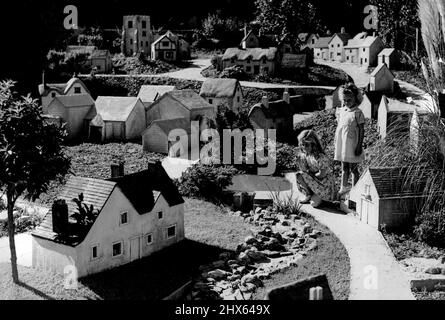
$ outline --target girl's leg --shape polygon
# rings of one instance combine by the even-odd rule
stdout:
[[[341,188],[339,192],[341,193],[347,190],[348,183],[350,174],[350,167],[349,163],[343,162],[342,163],[342,175],[341,180],[342,178],[341,184]]]
[[[311,197],[313,193],[309,187],[304,180],[304,179],[301,173],[299,172],[296,173],[297,184],[299,191],[305,194],[306,198],[299,202],[309,202]]]
[[[353,185],[351,186],[354,186],[357,182],[360,176],[359,177],[359,173],[358,164],[356,163],[352,164],[351,163],[351,167],[352,175]]]

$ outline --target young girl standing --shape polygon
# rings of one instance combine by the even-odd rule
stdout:
[[[365,159],[362,146],[364,137],[364,123],[365,121],[363,112],[358,107],[362,99],[359,89],[353,83],[349,83],[341,87],[339,94],[344,105],[336,111],[338,123],[335,135],[335,151],[334,160],[341,161],[342,165],[342,179],[339,194],[342,195],[349,191],[348,184],[351,171],[354,186],[359,179],[358,164]]]

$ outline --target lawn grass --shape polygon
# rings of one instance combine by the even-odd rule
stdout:
[[[349,257],[346,250],[339,240],[331,233],[329,229],[315,221],[314,219],[308,218],[311,224],[323,233],[317,239],[318,247],[314,250],[309,252],[307,256],[303,258],[297,266],[286,270],[284,272],[273,275],[270,279],[264,281],[264,286],[258,289],[254,295],[254,299],[260,300],[264,298],[268,290],[283,285],[312,276],[320,274],[326,274],[334,300],[348,300],[350,283],[350,268]]]

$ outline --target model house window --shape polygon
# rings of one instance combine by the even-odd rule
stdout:
[[[81,88],[79,87],[75,87],[74,90],[75,95],[76,94],[80,94],[81,92]]]
[[[144,42],[142,40],[140,45],[143,46]]]
[[[365,63],[367,63],[367,58],[365,58]]]
[[[146,234],[146,244],[148,245],[152,244],[153,241],[152,234],[148,234],[147,236]]]
[[[239,104],[240,100],[240,97],[237,97],[237,101]]]
[[[167,41],[163,41],[162,44],[163,47],[168,47],[169,46],[169,42]]]
[[[347,56],[347,60],[349,60],[349,56]]]
[[[363,48],[363,52],[365,52],[365,48]]]
[[[251,72],[251,66],[246,66],[246,72]]]
[[[173,57],[173,53],[171,52],[166,52],[166,58],[168,59],[172,59]]]
[[[366,196],[370,195],[370,186],[371,185],[367,184],[365,186],[365,194]]]
[[[212,104],[213,103],[213,99],[209,99],[209,104]]]
[[[265,64],[267,63],[267,59],[265,57],[262,59],[262,63]]]
[[[235,58],[231,58],[231,63],[235,63]]]
[[[120,225],[124,225],[128,223],[128,213],[126,212],[124,212],[120,214]]]
[[[52,92],[51,95],[52,98],[56,97],[56,93],[54,92]]]
[[[334,48],[334,45],[331,45],[331,48]]]
[[[130,39],[130,45],[134,44],[133,43],[133,39]]]
[[[247,64],[250,64],[251,63],[251,59],[249,57],[246,61]]]
[[[268,73],[269,72],[269,68],[268,67],[264,67],[264,69],[263,69],[265,73]]]
[[[167,237],[168,239],[172,238],[176,236],[176,225],[174,225],[167,228]]]
[[[286,47],[285,49],[285,53],[290,53],[290,48]]]
[[[98,258],[98,251],[99,247],[98,245],[94,245],[91,249],[91,260],[94,260]]]
[[[340,44],[337,44],[337,47],[340,47]]]
[[[146,37],[147,36],[147,32],[145,31],[143,31],[142,34],[143,37]]]
[[[316,43],[315,42],[315,39],[312,39],[312,44]]]
[[[146,42],[146,46],[149,46],[149,42],[147,40]]]
[[[142,28],[146,29],[145,28],[147,27],[147,25],[146,21],[142,21]]]
[[[128,21],[128,28],[133,28],[133,21]]]
[[[337,56],[340,56],[341,54],[341,52],[337,52]]]
[[[123,243],[121,242],[117,242],[112,245],[112,256],[115,257],[122,255],[123,251]]]
[[[163,213],[164,212],[160,211],[158,213],[158,219],[162,219],[163,217]]]

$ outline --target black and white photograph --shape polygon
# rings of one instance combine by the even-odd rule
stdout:
[[[156,306],[178,319],[196,319],[240,315],[247,319],[275,315],[277,302],[291,308],[310,300],[445,300],[445,0],[142,0],[18,0],[9,2],[0,13],[1,47],[0,86],[0,300],[143,300]]]

